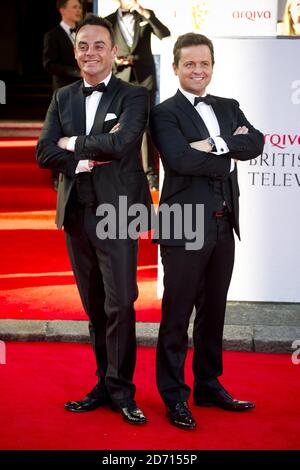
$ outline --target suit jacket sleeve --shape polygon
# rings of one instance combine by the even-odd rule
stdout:
[[[161,156],[163,163],[166,162],[171,169],[181,175],[217,177],[224,177],[229,176],[230,170],[230,159],[204,152],[192,149],[187,139],[180,129],[180,125],[178,121],[178,117],[170,110],[165,107],[158,105],[152,109],[150,116],[150,127],[153,140]]]
[[[150,18],[147,20],[150,27],[151,27],[153,34],[154,34],[160,39],[170,36],[170,30],[162,23],[157,18],[152,10],[148,10],[150,14]]]
[[[256,157],[262,153],[264,144],[264,137],[261,132],[253,127],[239,107],[239,103],[235,100],[231,100],[233,104],[232,111],[232,119],[233,125],[232,132],[234,132],[238,126],[246,126],[249,131],[247,134],[235,135],[221,135],[229,148],[229,152],[226,156],[234,159],[246,161]]]
[[[56,170],[70,177],[74,176],[78,162],[74,158],[74,153],[62,149],[56,144],[60,138],[65,136],[61,127],[58,109],[57,95],[59,90],[55,91],[47,113],[44,125],[37,145],[36,154],[37,161],[40,167]]]
[[[119,160],[130,152],[131,147],[135,147],[142,135],[146,126],[148,117],[148,91],[143,87],[128,87],[126,92],[123,98],[122,111],[118,120],[120,127],[118,131],[114,133],[103,133],[95,135],[82,136],[78,136],[75,145],[75,160],[92,159],[101,162],[112,160]]]
[[[78,68],[70,65],[65,64],[63,60],[62,55],[61,47],[57,38],[52,32],[47,32],[44,37],[43,58],[43,64],[46,71],[52,75],[63,76],[68,76],[76,78],[76,77],[80,78],[80,73]],[[67,36],[65,40],[68,40]]]

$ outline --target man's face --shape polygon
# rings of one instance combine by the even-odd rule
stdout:
[[[198,96],[202,96],[211,80],[213,71],[212,59],[210,50],[207,45],[196,45],[182,48],[178,65],[173,64],[173,68],[175,73],[178,77],[182,88],[187,91]]]
[[[116,55],[116,46],[112,46],[109,32],[105,27],[94,25],[84,25],[79,31],[76,36],[75,53],[75,57],[81,70],[83,73],[83,77],[92,85],[96,84],[105,79],[112,69],[112,64]]]
[[[65,7],[60,9],[60,12],[64,21],[68,24],[70,23],[73,24],[77,23],[80,20],[82,11],[81,6],[81,5],[78,0],[68,0],[68,1],[65,6]]]

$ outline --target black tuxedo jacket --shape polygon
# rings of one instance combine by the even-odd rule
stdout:
[[[53,88],[56,89],[74,82],[80,78],[80,72],[74,54],[74,48],[72,42],[62,27],[59,25],[44,35],[43,60],[43,64],[46,71],[52,75],[53,81]]]
[[[120,78],[126,81],[133,81],[131,78],[131,73],[133,69],[134,81],[146,87],[149,91],[156,90],[157,85],[156,80],[155,66],[153,56],[151,50],[151,33],[155,34],[160,40],[170,35],[169,29],[158,20],[153,11],[149,10],[151,17],[147,20],[139,14],[135,12],[135,30],[132,47],[130,48],[125,41],[118,24],[118,10],[105,18],[113,25],[115,40],[118,47],[117,57],[130,55],[134,56],[134,63],[132,67],[119,67],[115,70],[115,74]]]
[[[209,229],[212,219],[214,198],[212,178],[229,178],[233,200],[232,222],[236,233],[240,236],[239,225],[239,207],[238,203],[239,191],[236,164],[234,171],[230,173],[230,159],[247,160],[257,157],[263,151],[264,139],[263,134],[250,124],[241,110],[236,100],[214,96],[214,104],[212,105],[220,126],[220,135],[228,145],[229,153],[218,156],[211,153],[201,152],[190,147],[189,143],[207,138],[209,133],[201,117],[194,107],[178,89],[175,96],[154,107],[150,115],[150,127],[153,140],[160,154],[165,172],[165,176],[160,201],[160,205],[164,203],[170,206],[175,203],[184,204],[204,204],[205,218],[205,234]],[[238,126],[248,126],[249,134],[232,136]],[[161,243],[177,245],[183,245],[186,241],[184,237],[180,240],[161,241]]]
[[[106,91],[102,96],[96,114],[93,126],[89,135],[85,135],[86,120],[85,109],[85,99],[82,92],[82,80],[55,91],[47,113],[46,119],[37,146],[37,160],[40,167],[53,169],[61,173],[59,177],[56,223],[60,229],[64,222],[65,212],[75,180],[75,170],[79,160],[91,159],[101,162],[111,162],[92,168],[92,177],[98,203],[110,203],[118,210],[119,196],[127,196],[128,205],[142,202],[150,209],[151,199],[148,183],[140,162],[140,152],[142,136],[147,122],[148,114],[148,93],[145,88],[129,84],[112,76]],[[75,152],[70,152],[57,147],[56,142],[63,136],[78,136],[75,147]],[[120,123],[120,129],[115,133],[108,133],[117,122]]]

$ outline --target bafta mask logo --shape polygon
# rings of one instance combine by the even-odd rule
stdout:
[[[195,32],[199,33],[201,30],[202,25],[205,23],[207,15],[208,15],[208,1],[206,0],[198,1],[193,5],[192,6],[192,13],[193,27]]]

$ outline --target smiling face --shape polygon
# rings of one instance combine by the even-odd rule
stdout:
[[[181,87],[186,91],[198,96],[202,96],[211,80],[213,71],[213,67],[211,53],[209,47],[206,45],[192,45],[181,49],[180,57],[177,65],[173,64],[174,73],[178,76]]]
[[[109,31],[104,27],[96,25],[86,25],[80,28],[76,36],[75,53],[75,57],[82,72],[83,76],[90,85],[94,85],[99,83],[108,76],[112,69],[112,64],[116,56],[116,46],[113,46],[111,40]]]

